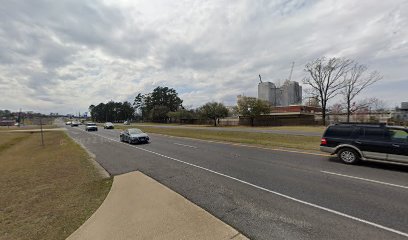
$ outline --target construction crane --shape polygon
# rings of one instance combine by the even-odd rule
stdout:
[[[292,64],[290,74],[288,80],[289,81],[291,81],[293,71],[295,62],[292,62]]]
[[[259,73],[259,80],[261,84],[262,82],[261,75]]]

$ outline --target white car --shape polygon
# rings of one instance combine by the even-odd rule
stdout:
[[[97,127],[96,123],[86,123],[85,127],[85,131],[98,131],[98,127]]]
[[[114,129],[114,124],[110,122],[106,122],[104,125],[104,129]]]
[[[71,123],[71,127],[78,127],[79,126],[79,122],[75,121],[72,121]]]
[[[66,125],[71,125],[71,121],[69,121],[64,124]]]

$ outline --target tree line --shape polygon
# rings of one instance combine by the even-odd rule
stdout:
[[[227,117],[229,112],[224,104],[215,102],[209,102],[198,108],[194,109],[188,109],[182,104],[183,100],[178,95],[177,91],[172,88],[158,86],[150,93],[144,94],[138,93],[134,100],[133,106],[134,106],[138,118],[144,121],[148,121],[164,123],[171,121],[171,122],[188,123],[194,120],[199,120],[203,121],[208,120],[212,120],[215,126],[217,123],[217,119]]]
[[[11,111],[6,109],[2,110],[0,108],[0,119],[16,119],[18,120],[20,118],[34,118],[43,117],[47,117],[47,115],[41,113],[31,112],[11,112]]]
[[[122,122],[128,120],[133,119],[135,111],[131,103],[127,101],[123,102],[117,102],[111,101],[107,103],[100,103],[97,105],[90,105],[89,107],[89,111],[91,115],[91,117],[93,121],[102,122]]]
[[[135,98],[133,104],[127,101],[123,102],[117,102],[111,101],[107,103],[100,103],[97,105],[90,105],[89,110],[93,121],[104,122],[104,121],[113,122],[122,122],[128,120],[136,120],[157,122],[162,123],[170,122],[188,123],[194,120],[211,121],[216,127],[218,119],[226,117],[231,114],[230,110],[222,103],[216,102],[209,102],[195,109],[188,109],[182,105],[183,101],[178,95],[177,91],[171,88],[158,86],[150,93],[144,94],[138,93]],[[250,97],[243,97],[239,100],[237,106],[232,111],[249,116],[253,119],[256,115],[265,114],[270,112],[270,107],[268,103],[259,99]]]

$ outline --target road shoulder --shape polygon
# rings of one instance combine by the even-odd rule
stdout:
[[[69,240],[84,239],[248,239],[236,230],[176,193],[140,172],[137,171],[117,176],[115,178],[110,192],[100,208],[75,232],[68,238]]]

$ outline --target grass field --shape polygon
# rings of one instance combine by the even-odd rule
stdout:
[[[292,148],[310,150],[319,150],[320,141],[320,137],[310,136],[286,135],[282,134],[260,133],[243,132],[223,131],[215,131],[199,129],[190,130],[192,129],[164,128],[159,128],[143,126],[139,126],[137,127],[148,133],[155,133],[176,136],[185,137],[208,140],[212,140],[236,143],[250,144],[269,147],[275,147]]]
[[[45,147],[40,146],[40,133],[10,133],[0,132],[0,239],[65,239],[83,223],[101,204],[110,190],[112,179],[104,177],[94,166],[85,150],[75,143],[63,132],[46,132],[45,137]]]
[[[275,130],[292,131],[306,132],[310,132],[323,133],[326,128],[327,127],[321,126],[276,126],[274,127],[256,127],[255,129]]]
[[[133,127],[146,127],[153,126],[151,127],[160,126],[165,126],[186,127],[197,127],[201,128],[205,127],[212,128],[224,128],[235,129],[233,128],[245,129],[252,130],[250,129],[263,130],[275,130],[292,131],[297,132],[295,131],[304,132],[310,132],[323,133],[326,128],[327,127],[321,126],[284,126],[262,127],[256,127],[236,126],[218,127],[214,127],[211,125],[191,125],[169,124],[147,123],[135,123],[130,125],[116,124],[115,125],[116,128],[121,129]],[[101,124],[97,125],[103,126],[102,122]]]
[[[0,126],[0,132],[2,131],[19,130],[25,130],[36,129],[40,129],[40,126],[38,125],[26,125],[24,126],[19,127],[17,126],[9,126],[11,127],[4,126]],[[58,126],[52,125],[43,125],[43,129],[48,129],[55,128]]]
[[[236,143],[250,144],[268,147],[274,147],[293,148],[309,150],[319,150],[320,141],[321,137],[312,136],[290,135],[283,134],[265,133],[230,131],[218,131],[201,129],[181,128],[160,128],[155,126],[172,126],[167,124],[155,124],[149,127],[147,122],[146,124],[136,124],[128,125],[116,124],[115,128],[119,130],[134,127],[139,128],[148,133],[155,133],[183,137],[187,137],[199,139],[222,141]],[[238,126],[239,127],[227,127],[231,129],[237,128],[242,129],[253,129],[276,130],[307,132],[323,133],[326,127],[318,126],[290,126],[268,127],[253,127],[255,128]],[[202,125],[176,125],[179,126],[186,126],[207,127]]]

